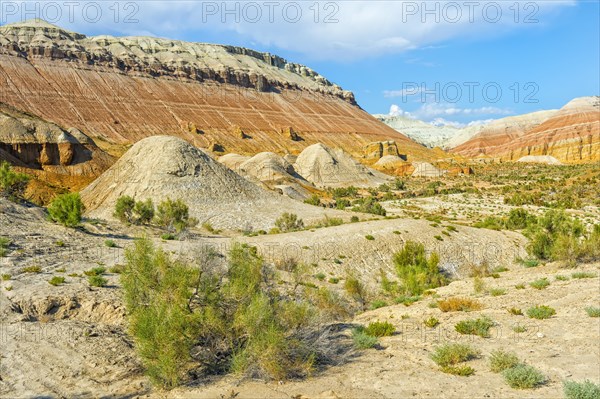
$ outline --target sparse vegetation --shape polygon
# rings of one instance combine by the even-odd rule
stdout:
[[[585,310],[589,317],[600,317],[600,307],[586,307]]]
[[[76,227],[81,223],[82,213],[84,210],[84,206],[81,200],[79,193],[68,193],[57,196],[50,204],[48,208],[48,216],[50,220],[61,224],[67,227]]]
[[[521,309],[519,308],[513,308],[515,307],[508,309],[508,312],[513,315],[523,315],[523,313]]]
[[[297,215],[285,212],[275,221],[275,225],[278,230],[285,233],[286,232],[296,231],[300,230],[304,228],[304,223],[302,219],[299,219]]]
[[[489,318],[485,316],[475,319],[465,320],[461,321],[455,325],[455,330],[461,334],[476,335],[481,337],[486,338],[490,336],[489,332],[490,328],[494,326],[495,323]]]
[[[363,326],[352,329],[352,335],[354,346],[358,349],[369,349],[375,347],[379,340],[375,337],[367,334]]]
[[[50,285],[57,286],[64,284],[65,282],[65,278],[63,277],[58,276],[54,276],[48,281]]]
[[[395,333],[395,328],[392,324],[388,322],[383,322],[378,321],[374,322],[371,322],[364,330],[366,334],[375,337],[381,337],[390,336]]]
[[[189,216],[189,207],[181,199],[173,200],[168,198],[158,205],[155,218],[157,225],[168,230],[171,233],[175,232],[180,233],[186,229],[195,226],[198,222],[196,219]]]
[[[2,274],[1,279],[2,277],[2,281],[6,281],[11,280],[12,276],[9,274]]]
[[[451,343],[436,347],[431,357],[433,361],[441,367],[452,366],[475,358],[479,356],[479,352],[467,344]]]
[[[0,257],[5,257],[8,252],[8,248],[11,242],[8,238],[0,236]]]
[[[108,281],[108,280],[99,275],[89,275],[88,280],[89,285],[95,287],[103,287],[107,285]]]
[[[424,321],[424,325],[430,328],[434,328],[438,325],[440,324],[439,320],[436,318],[432,316],[425,320]]]
[[[116,245],[115,241],[108,239],[110,240],[105,240],[104,244],[108,247],[113,248],[117,247],[117,243]]]
[[[439,261],[439,256],[434,252],[427,257],[424,246],[414,242],[408,241],[402,250],[394,254],[393,259],[397,275],[401,279],[402,283],[400,290],[407,295],[421,295],[424,291],[447,284],[447,279],[438,267]]]
[[[14,172],[10,164],[5,161],[0,161],[0,193],[2,196],[7,197],[12,200],[17,200],[22,198],[28,181],[29,181],[29,176],[25,174]]]
[[[501,372],[510,368],[514,367],[520,363],[519,359],[515,354],[511,352],[507,352],[500,350],[496,350],[491,353],[489,358],[490,362],[490,368],[492,372],[497,373]]]
[[[587,272],[576,272],[571,274],[572,278],[577,279],[591,278],[595,278],[596,276],[596,274],[595,273]]]
[[[596,399],[600,397],[600,384],[594,384],[592,381],[586,380],[584,382],[566,381],[563,382],[563,391],[566,399]]]
[[[546,377],[539,371],[533,367],[523,364],[519,364],[515,366],[505,370],[502,373],[506,382],[507,382],[510,387],[517,389],[531,389],[536,387],[545,383]]]
[[[478,301],[470,298],[453,297],[442,301],[438,301],[438,307],[442,312],[461,311],[468,312],[482,309],[483,305]]]
[[[22,270],[23,273],[41,273],[42,270],[40,266],[36,265],[33,265],[25,267]]]
[[[366,239],[370,241],[376,240],[375,239],[375,237],[371,235],[366,235],[365,238]]]
[[[541,278],[530,283],[529,285],[533,288],[540,290],[544,289],[550,285],[550,283],[547,278]]]
[[[541,319],[546,319],[556,314],[556,310],[548,306],[542,305],[538,305],[540,306],[535,306],[530,308],[527,310],[527,314],[530,318]]]
[[[103,267],[96,267],[89,270],[83,272],[87,276],[99,276],[105,273],[106,269]]]
[[[489,294],[494,297],[501,296],[506,294],[506,290],[501,288],[492,288],[489,290]]]

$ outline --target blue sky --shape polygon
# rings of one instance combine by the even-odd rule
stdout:
[[[36,16],[84,34],[149,35],[192,41],[239,45],[280,55],[291,61],[307,65],[334,82],[355,93],[358,103],[370,113],[395,113],[430,121],[462,124],[544,109],[559,108],[574,97],[600,94],[600,2],[568,0],[511,2],[428,1],[320,1],[230,2],[190,1],[166,2],[153,1],[121,2],[116,9],[113,2],[80,2],[68,9],[64,2],[53,2],[58,8],[40,3],[2,2],[0,11],[1,23],[11,22]]]

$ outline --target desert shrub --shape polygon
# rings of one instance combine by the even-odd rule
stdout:
[[[81,200],[79,193],[68,193],[57,196],[50,204],[48,208],[48,213],[49,219],[68,227],[75,227],[79,225],[82,217],[82,213],[84,210],[84,206]]]
[[[384,207],[373,197],[367,197],[367,198],[356,200],[352,211],[373,214],[382,216],[386,216],[386,211]]]
[[[105,273],[106,269],[103,267],[96,267],[89,270],[83,272],[87,276],[99,276]]]
[[[15,199],[22,198],[28,181],[29,181],[29,176],[25,174],[14,172],[10,164],[5,161],[0,161],[0,190],[1,195],[14,200]]]
[[[275,226],[282,232],[287,232],[296,231],[300,230],[304,228],[304,223],[302,219],[299,219],[297,215],[285,212],[275,222]]]
[[[161,239],[166,241],[175,240],[176,238],[177,237],[173,234],[169,233],[165,233],[161,235]]]
[[[42,270],[40,266],[36,265],[33,265],[25,267],[22,270],[23,273],[41,273]]]
[[[326,277],[326,275],[324,273],[320,272],[316,274],[315,275],[314,277],[318,279],[320,281],[324,281]]]
[[[425,320],[424,321],[424,325],[430,328],[434,328],[438,325],[440,324],[439,320],[436,318],[432,316]]]
[[[596,274],[591,272],[575,272],[570,276],[575,279],[579,279],[592,278],[596,277]]]
[[[320,206],[320,199],[318,195],[314,194],[308,198],[304,200],[304,203],[311,205],[318,206]]]
[[[320,312],[322,318],[326,320],[342,320],[350,315],[350,313],[348,305],[338,293],[323,287],[314,290],[310,290],[306,296],[308,301]]]
[[[578,257],[582,260],[587,262],[591,262],[600,260],[600,224],[594,224],[592,231],[588,235],[582,242],[579,249]]]
[[[407,296],[403,295],[396,298],[395,297],[395,302],[398,304],[402,304],[406,306],[409,306],[418,301],[422,298],[418,295],[414,296]]]
[[[381,337],[390,336],[395,333],[395,328],[392,324],[388,322],[383,322],[378,321],[374,322],[371,322],[364,330],[367,335],[375,337]]]
[[[108,282],[108,280],[99,275],[90,275],[88,278],[88,282],[90,286],[99,287],[105,287]]]
[[[155,209],[152,200],[148,198],[146,201],[137,201],[134,206],[133,211],[134,223],[143,225],[151,223],[155,215]],[[190,219],[188,218],[182,221],[183,222],[187,221],[188,225],[190,225]],[[187,212],[185,212],[185,216],[187,217]]]
[[[516,285],[515,284],[515,288],[521,290],[521,289],[525,289],[526,288],[525,284],[521,283],[520,283]]]
[[[527,234],[532,237],[528,247],[529,254],[543,260],[552,260],[563,261],[570,265],[573,265],[578,256],[580,250],[577,239],[586,233],[582,222],[571,217],[561,210],[549,210],[542,217],[538,218],[537,223],[528,227]]]
[[[104,242],[105,246],[112,248],[117,247],[117,244],[112,240],[105,240]]]
[[[523,315],[523,313],[521,309],[519,308],[515,308],[513,307],[508,309],[508,312],[513,315]]]
[[[473,226],[479,228],[483,228],[495,230],[501,230],[505,227],[503,219],[498,217],[493,216],[489,216],[487,217],[481,221],[476,222]]]
[[[501,288],[492,288],[489,290],[489,294],[494,297],[501,296],[506,294],[506,290]]]
[[[181,199],[173,200],[167,198],[166,200],[161,202],[157,207],[155,219],[157,224],[171,232],[181,232],[187,228],[195,226],[198,222],[196,219],[189,217],[189,208]]]
[[[205,373],[233,372],[258,377],[281,379],[306,375],[312,371],[320,357],[317,341],[321,335],[307,334],[307,329],[311,325],[316,309],[307,302],[286,297],[274,287],[273,275],[253,246],[235,244],[229,254],[229,267],[224,270],[210,266],[210,259],[199,260],[200,268],[173,260],[160,249],[155,249],[149,240],[142,239],[126,252],[126,267],[121,276],[126,306],[129,314],[129,326],[141,358],[152,381],[166,388],[177,386],[185,377],[187,368],[193,364],[201,365]],[[317,299],[321,290],[309,289]]]
[[[383,307],[388,306],[387,302],[386,302],[382,300],[376,300],[371,303],[370,308],[372,310],[378,309]]]
[[[600,317],[600,308],[598,307],[586,307],[585,310],[589,317]]]
[[[394,189],[399,190],[404,190],[406,187],[406,182],[398,178],[397,177],[394,181],[393,185]]]
[[[361,326],[352,330],[352,337],[354,345],[357,349],[368,349],[372,348],[376,346],[378,342],[377,338],[366,333],[364,327]]]
[[[351,222],[354,223],[360,222],[359,221],[359,220],[358,216],[352,216],[351,218]]]
[[[600,384],[594,384],[592,381],[586,380],[584,382],[566,381],[563,382],[563,391],[566,399],[596,399],[600,397]]]
[[[522,333],[528,331],[527,327],[517,324],[513,326],[512,329],[515,333]]]
[[[568,281],[569,279],[569,277],[563,275],[559,275],[555,276],[555,278],[557,281]]]
[[[440,368],[441,371],[445,373],[454,375],[463,376],[469,376],[475,373],[475,369],[470,366],[464,365],[460,365],[458,366],[445,366]]]
[[[394,281],[391,281],[387,276],[383,269],[379,269],[380,274],[381,286],[384,293],[390,295],[394,295],[398,293],[399,291],[398,282]]]
[[[344,288],[347,293],[360,305],[363,310],[366,302],[366,290],[363,284],[356,277],[349,275],[345,280],[344,284]]]
[[[556,314],[556,310],[548,306],[543,305],[539,305],[530,308],[527,310],[527,314],[530,318],[541,319],[546,319]]]
[[[489,332],[490,328],[494,326],[494,322],[489,318],[483,315],[483,317],[476,319],[465,320],[461,321],[455,325],[455,330],[461,334],[476,335],[481,337],[486,338],[490,336]]]
[[[8,252],[8,248],[11,242],[9,238],[3,237],[0,236],[0,257],[4,257]]]
[[[447,278],[443,275],[438,266],[439,260],[437,253],[433,253],[427,258],[424,246],[409,240],[401,251],[394,253],[393,260],[397,275],[402,281],[402,285],[401,289],[405,294],[414,295],[420,295],[426,290],[438,287],[447,284]]]
[[[365,239],[372,241],[375,240],[375,237],[371,235],[367,235],[366,234]]]
[[[332,284],[337,284],[340,280],[340,278],[336,277],[332,277],[328,279],[328,282]]]
[[[117,200],[115,206],[115,210],[113,216],[123,223],[132,223],[133,219],[133,210],[135,206],[135,201],[133,197],[127,196],[120,196]]]
[[[486,290],[486,286],[484,281],[481,277],[477,276],[473,278],[473,289],[476,294],[480,294],[484,292]]]
[[[514,367],[507,369],[502,372],[504,378],[510,387],[517,389],[529,389],[534,388],[545,383],[546,379],[544,375],[534,367],[523,364],[519,364]]]
[[[443,312],[460,311],[464,311],[466,312],[471,311],[483,309],[483,305],[478,301],[470,298],[452,297],[442,301],[438,301],[438,308]]]
[[[507,229],[515,230],[519,230],[527,228],[528,226],[537,222],[537,218],[535,216],[531,215],[525,210],[520,208],[510,210],[508,217],[504,223]]]
[[[319,220],[315,225],[311,226],[316,228],[329,227],[342,225],[344,223],[343,219],[340,218],[330,217],[326,215],[323,219]]]
[[[2,277],[2,281],[7,281],[11,279],[13,277],[9,274],[2,274],[1,279]]]
[[[48,281],[50,285],[57,286],[62,284],[65,282],[65,278],[63,277],[58,276],[54,276]]]
[[[532,282],[529,284],[531,287],[536,289],[539,290],[545,289],[546,287],[550,285],[550,283],[547,278],[542,278]]]
[[[491,372],[498,373],[510,368],[514,367],[519,364],[519,360],[515,353],[510,352],[506,352],[501,350],[496,350],[491,353],[489,359]]]
[[[437,364],[442,367],[450,366],[473,359],[479,356],[479,352],[467,344],[449,343],[435,348],[431,356],[432,360]]]
[[[533,258],[530,258],[526,259],[520,259],[519,261],[524,267],[528,268],[535,267],[539,266],[540,263],[538,259]]]
[[[125,266],[121,264],[115,264],[115,265],[110,268],[109,267],[109,272],[112,273],[117,274],[121,274],[125,270]]]

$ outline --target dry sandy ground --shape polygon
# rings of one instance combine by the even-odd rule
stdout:
[[[9,255],[0,261],[0,273],[13,275],[11,280],[1,282],[0,297],[0,398],[45,396],[54,397],[139,397],[227,398],[232,391],[240,398],[289,398],[299,394],[312,398],[485,397],[559,397],[563,378],[600,380],[600,320],[589,318],[583,310],[586,306],[599,306],[600,282],[598,277],[580,280],[554,281],[554,274],[570,275],[571,270],[559,270],[554,264],[527,269],[512,264],[515,254],[522,253],[523,237],[516,233],[462,227],[438,244],[461,245],[463,249],[478,243],[501,248],[501,256],[490,257],[511,269],[498,279],[486,279],[487,286],[507,288],[507,294],[499,297],[483,296],[484,310],[471,313],[444,313],[428,307],[427,299],[410,306],[396,305],[361,314],[354,322],[388,319],[397,326],[399,334],[381,340],[381,348],[359,352],[351,362],[326,369],[307,380],[282,383],[251,381],[227,377],[165,393],[152,390],[135,355],[131,339],[127,336],[117,274],[108,273],[109,287],[91,289],[84,278],[67,276],[101,265],[108,267],[123,262],[123,250],[139,232],[112,225],[85,225],[88,233],[59,227],[44,221],[41,212],[0,201],[0,234],[12,239]],[[391,272],[390,255],[408,239],[422,240],[429,248],[439,241],[432,237],[441,230],[424,220],[393,219],[359,223],[274,236],[237,237],[233,240],[256,243],[269,259],[270,244],[276,243],[275,256],[292,253],[301,261],[318,263],[314,270],[342,277],[349,270],[363,270],[362,276],[373,279],[380,267]],[[471,362],[477,372],[472,377],[456,377],[441,373],[428,357],[437,340],[472,340],[452,334],[455,322],[480,314],[490,315],[498,324],[492,339],[473,338],[471,343],[482,351],[482,358]],[[542,370],[550,379],[548,385],[530,392],[516,391],[508,387],[499,376],[488,371],[486,355],[495,348],[513,349],[524,360]],[[231,244],[232,238],[191,236],[187,241],[164,243],[166,249],[189,253],[206,243],[225,249]],[[557,315],[551,319],[533,322],[525,316],[513,316],[504,309],[515,306],[524,309],[537,303],[556,307]],[[472,282],[464,280],[436,290],[440,297],[473,294]],[[515,284],[529,282],[541,276],[549,276],[552,283],[546,290],[515,290]],[[442,323],[436,330],[423,330],[421,320],[434,314]],[[515,336],[510,327],[517,322],[531,325],[528,333]],[[46,282],[54,275],[66,276],[66,285],[55,287]],[[22,273],[22,267],[39,265],[42,273]],[[104,247],[106,238],[114,239],[119,248]],[[598,264],[580,267],[598,274]],[[341,284],[322,283],[339,290]],[[374,235],[374,240],[365,239],[368,234]],[[350,335],[347,327],[341,334]],[[454,258],[446,255],[445,263]],[[327,244],[325,252],[319,244]]]

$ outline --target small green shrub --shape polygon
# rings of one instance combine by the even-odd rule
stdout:
[[[539,260],[538,260],[534,258],[527,258],[529,259],[525,259],[521,260],[521,263],[524,267],[529,268],[535,267],[539,266],[540,263]]]
[[[539,290],[545,289],[546,287],[550,285],[550,283],[547,278],[542,278],[532,282],[529,284],[531,287],[536,289]]]
[[[336,277],[332,277],[328,279],[328,282],[332,284],[335,284],[339,283],[340,279],[341,278]]]
[[[168,198],[158,205],[155,218],[157,225],[166,229],[171,233],[175,232],[179,233],[188,228],[197,225],[198,221],[196,219],[189,217],[189,208],[182,199],[172,200]]]
[[[558,281],[568,281],[570,277],[562,275],[558,275],[554,278]]]
[[[486,338],[490,336],[489,332],[490,328],[494,326],[494,322],[489,318],[483,315],[483,317],[476,319],[465,320],[461,321],[455,325],[455,330],[461,334],[476,335],[481,337]]]
[[[512,329],[515,333],[523,333],[529,330],[526,328],[528,327],[517,324],[513,326]]]
[[[447,284],[447,279],[439,268],[439,255],[433,251],[428,258],[423,244],[408,241],[400,251],[395,253],[393,257],[393,262],[398,276],[402,281],[401,291],[405,294],[413,296],[420,295],[426,290],[438,287]]]
[[[88,282],[90,286],[97,287],[105,287],[108,282],[108,280],[99,275],[90,275],[88,278]]]
[[[119,274],[123,273],[125,269],[125,266],[121,264],[116,264],[110,268],[109,267],[109,271],[110,273]]]
[[[563,391],[566,399],[595,399],[600,398],[600,384],[594,384],[592,381],[586,380],[584,382],[566,381],[563,382]]]
[[[527,314],[530,318],[541,319],[546,319],[556,314],[556,310],[548,306],[543,305],[539,305],[539,306],[532,307],[527,310]]]
[[[60,241],[56,241],[55,244],[58,247],[64,247],[65,245],[65,243],[63,241],[59,240]]]
[[[387,302],[386,302],[382,300],[376,300],[371,303],[370,308],[372,310],[378,309],[383,307],[388,306]]]
[[[365,334],[375,337],[379,337],[390,336],[395,333],[395,328],[392,324],[388,322],[383,322],[378,321],[372,322],[365,328]]]
[[[5,196],[13,200],[22,198],[28,181],[29,181],[29,176],[25,174],[14,172],[10,164],[5,161],[0,161],[0,195]]]
[[[146,201],[137,201],[133,209],[133,223],[138,224],[145,225],[151,223],[155,215],[155,209],[152,200],[148,198]],[[180,223],[185,223],[186,227],[194,224],[195,219],[188,218]]]
[[[58,276],[54,276],[48,281],[50,285],[57,286],[64,284],[66,278]]]
[[[489,294],[494,297],[501,296],[506,294],[506,290],[505,289],[497,288],[493,288],[489,290]]]
[[[89,270],[83,272],[87,276],[99,276],[105,273],[106,269],[103,267],[96,267]]]
[[[82,213],[84,210],[84,206],[81,200],[79,193],[68,193],[57,196],[50,204],[48,208],[48,216],[50,220],[61,224],[67,227],[75,227],[80,224],[82,217]]]
[[[396,304],[402,304],[406,306],[409,306],[416,302],[420,300],[422,298],[418,295],[414,296],[400,296],[395,299]]]
[[[359,217],[357,216],[352,216],[350,220],[352,222],[350,223],[355,223],[359,222]]]
[[[532,389],[545,383],[546,377],[539,371],[533,367],[523,364],[519,364],[514,367],[507,369],[502,372],[505,380],[510,387],[517,389]]]
[[[572,273],[572,278],[576,279],[595,278],[596,276],[596,274],[591,272],[576,272]]]
[[[483,305],[478,301],[470,298],[453,297],[442,301],[438,301],[438,307],[442,312],[461,311],[467,312],[482,309]]]
[[[304,228],[304,223],[302,219],[299,219],[297,215],[285,212],[275,222],[275,226],[282,232],[287,232],[296,231],[300,230]]]
[[[441,371],[445,373],[460,376],[469,376],[475,373],[475,369],[470,366],[465,365],[461,365],[459,366],[445,366],[441,367]]]
[[[40,266],[36,265],[31,265],[33,266],[28,266],[23,268],[22,271],[24,273],[41,273],[42,270]]]
[[[490,368],[492,372],[497,373],[501,372],[507,369],[514,367],[519,364],[519,360],[515,353],[509,352],[505,352],[501,350],[495,350],[490,355]]]
[[[113,248],[117,247],[117,244],[112,240],[105,240],[104,244],[108,247]]]
[[[213,227],[211,223],[207,221],[207,222],[202,223],[202,228],[213,234],[218,234],[222,231]]]
[[[326,277],[327,276],[323,273],[321,272],[316,274],[315,273],[315,278],[316,278],[320,281],[324,281]]]
[[[430,328],[434,328],[440,324],[439,320],[436,318],[432,316],[425,320],[424,321],[424,325]]]
[[[304,200],[304,203],[311,205],[318,206],[320,206],[320,199],[318,195],[314,194],[312,196]]]
[[[524,283],[520,283],[516,285],[515,284],[515,288],[520,290],[521,289],[525,289],[526,287]]]
[[[371,235],[367,235],[366,234],[365,239],[370,240],[370,241],[375,240],[375,237]]]
[[[0,237],[0,257],[4,257],[8,252],[8,248],[11,242],[8,238],[4,237]]]
[[[7,291],[12,291],[13,289],[13,287],[11,286],[6,286],[5,289]]]
[[[113,216],[119,220],[123,223],[131,223],[133,219],[133,210],[135,206],[135,201],[133,197],[127,196],[120,196],[117,200],[115,206],[115,210]]]
[[[364,286],[356,277],[350,275],[345,278],[344,287],[345,291],[349,294],[351,298],[358,302],[363,310],[366,302],[366,290]]]
[[[523,313],[521,309],[519,308],[513,308],[515,307],[508,309],[508,312],[512,314],[513,315],[523,315]]]
[[[368,349],[372,348],[376,346],[378,342],[377,338],[369,335],[365,333],[364,328],[356,328],[352,330],[352,337],[354,345],[357,349]]]
[[[431,356],[432,360],[437,364],[442,367],[450,366],[473,359],[479,356],[479,352],[467,344],[449,343],[435,348]]]
[[[177,237],[173,234],[169,233],[165,233],[161,235],[161,239],[166,241],[175,240],[176,238]]]
[[[600,317],[600,308],[598,307],[586,307],[585,310],[589,317]]]
[[[1,279],[2,277],[2,281],[6,281],[11,280],[12,276],[9,274],[2,274]]]

